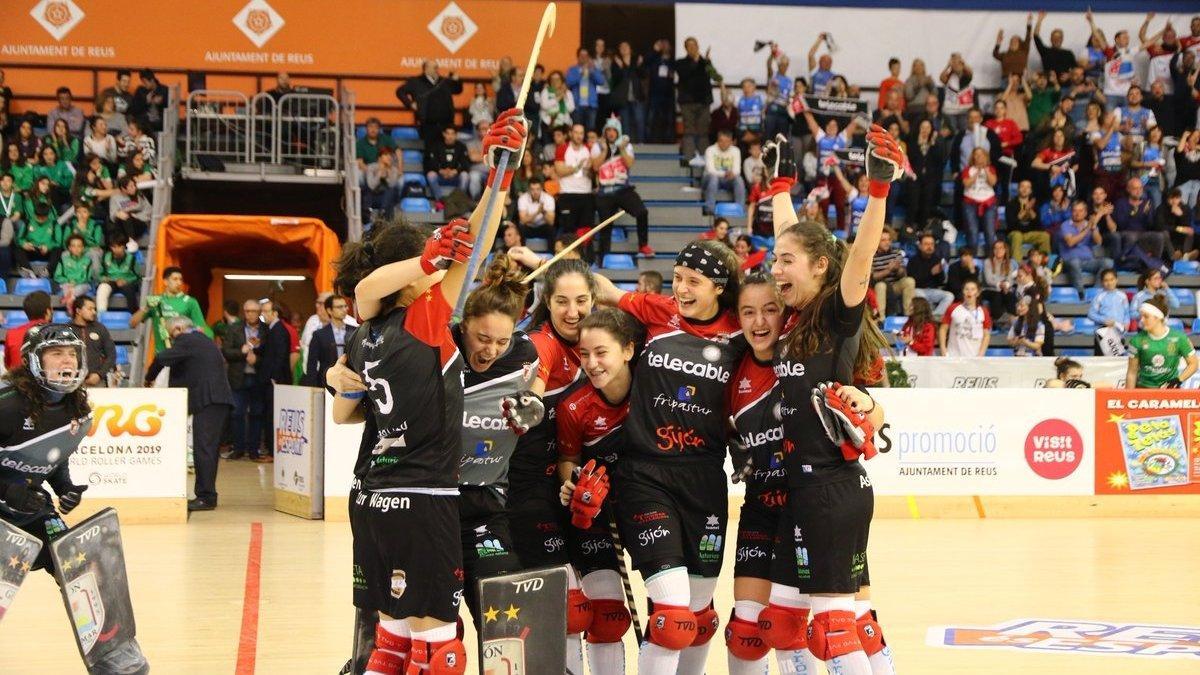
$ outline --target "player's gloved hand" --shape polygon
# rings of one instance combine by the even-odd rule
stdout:
[[[788,193],[796,181],[797,171],[794,154],[789,140],[782,134],[777,134],[775,139],[768,142],[763,151],[763,160],[769,181],[770,187],[768,194],[772,196],[783,193]]]
[[[877,124],[872,124],[867,135],[866,169],[870,180],[869,194],[873,197],[885,199],[890,189],[890,183],[902,177],[907,159],[898,142],[892,135]]]
[[[753,460],[749,448],[744,444],[735,436],[730,439],[729,444],[729,448],[731,457],[732,469],[731,481],[735,484],[739,483],[747,479],[753,470]]]
[[[502,416],[510,428],[518,435],[522,435],[541,422],[545,415],[545,408],[541,397],[531,390],[523,390],[514,395],[505,396],[501,400],[501,410]]]
[[[473,249],[474,242],[469,230],[469,222],[462,218],[456,218],[438,229],[426,241],[425,247],[420,259],[421,268],[428,275],[440,270],[447,270],[453,262],[465,263],[469,258]]]
[[[594,519],[599,513],[610,488],[609,479],[605,465],[597,468],[595,458],[587,462],[581,469],[577,478],[570,505],[572,516],[572,525],[581,529],[586,529],[590,528]]]
[[[88,489],[88,486],[70,485],[65,492],[59,493],[58,500],[58,509],[63,515],[68,514],[77,507],[79,506],[82,500],[82,493]]]
[[[1161,388],[1166,389],[1176,389],[1181,388],[1182,384],[1178,377],[1174,377],[1167,381]]]
[[[508,189],[515,171],[520,166],[527,143],[528,131],[528,124],[521,109],[511,108],[501,113],[489,128],[482,141],[482,146],[485,162],[490,169],[486,184],[491,187],[494,183],[496,169],[499,165],[503,151],[512,153],[508,161],[501,186],[502,191]]]
[[[48,507],[48,499],[43,491],[30,485],[27,481],[22,480],[15,483],[0,483],[0,499],[6,506],[14,511],[25,513],[37,513]]]
[[[814,405],[817,404],[818,395],[827,414],[822,416],[823,425],[827,419],[831,420],[842,440],[839,445],[847,462],[857,460],[861,454],[870,460],[878,453],[873,444],[874,428],[865,415],[855,410],[837,394],[841,386],[837,383],[821,383],[814,391]]]

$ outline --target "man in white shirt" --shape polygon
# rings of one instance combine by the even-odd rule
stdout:
[[[556,149],[554,169],[559,179],[560,188],[556,206],[556,226],[559,231],[572,234],[581,228],[590,228],[594,221],[595,202],[592,183],[594,174],[591,149],[585,141],[585,127],[581,124],[574,124],[571,129],[568,141]]]
[[[715,210],[717,192],[721,189],[730,189],[733,193],[735,202],[744,204],[746,200],[746,187],[741,178],[742,164],[740,150],[733,143],[732,133],[727,130],[720,130],[715,145],[710,145],[705,152],[705,170],[703,180],[703,191],[706,213],[712,215]]]
[[[528,191],[521,194],[517,201],[518,219],[521,232],[526,238],[531,237],[544,238],[551,241],[554,237],[555,211],[555,201],[553,197],[544,191],[542,178],[533,178],[530,183]]]

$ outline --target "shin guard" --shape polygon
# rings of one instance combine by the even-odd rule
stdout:
[[[863,647],[859,639],[854,613],[850,611],[832,610],[814,615],[808,630],[808,647],[817,658],[825,661],[857,651],[861,651]]]

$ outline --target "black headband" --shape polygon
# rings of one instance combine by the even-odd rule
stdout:
[[[697,271],[717,284],[723,286],[728,283],[729,271],[721,257],[716,254],[710,252],[696,242],[691,242],[677,256],[675,265],[682,266]]]

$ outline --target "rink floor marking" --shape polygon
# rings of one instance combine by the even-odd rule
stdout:
[[[263,533],[261,521],[252,523],[248,550],[243,605],[242,621],[240,631],[236,671],[236,675],[252,675],[255,671],[259,612],[260,608],[262,541]]]
[[[914,497],[910,495],[906,497],[907,506],[910,514],[913,519],[919,519],[920,515],[916,501]]]
[[[986,513],[981,498],[977,495],[973,496],[973,501],[978,515],[981,519],[986,517]]]

